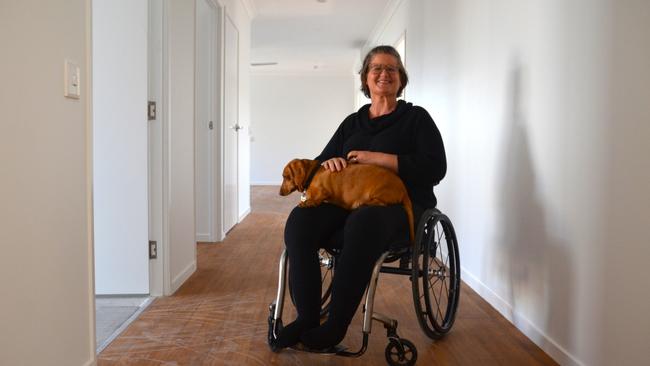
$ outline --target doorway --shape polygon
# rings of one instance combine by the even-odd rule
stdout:
[[[226,233],[233,228],[238,221],[238,190],[239,132],[242,128],[239,123],[239,32],[235,24],[226,13],[224,36],[224,120],[223,128],[224,136],[224,170],[223,174],[224,200],[224,207],[223,232]]]
[[[95,260],[95,290],[98,295],[149,294],[148,232],[147,119],[143,112],[147,102],[147,0],[124,1],[94,0],[93,6],[93,183]]]
[[[148,100],[148,36],[149,0],[92,0],[92,63],[93,159],[93,192],[94,242],[97,352],[101,351],[133,319],[151,302],[151,284],[149,252],[149,196],[148,151],[149,129],[145,108]]]
[[[195,134],[196,148],[195,153],[196,241],[201,242],[213,242],[222,241],[227,233],[238,223],[238,215],[239,133],[241,129],[239,121],[239,32],[225,8],[220,6],[213,0],[197,0],[196,5],[196,67]]]
[[[195,157],[196,237],[196,242],[214,242],[223,240],[222,219],[221,190],[220,171],[222,154],[220,149],[222,133],[220,128],[222,123],[220,98],[221,94],[221,72],[220,48],[222,32],[221,27],[222,9],[212,0],[196,0],[196,74],[195,82],[196,88],[195,111],[195,138],[196,144]]]

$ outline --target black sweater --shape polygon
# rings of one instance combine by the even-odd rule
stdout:
[[[413,204],[422,208],[428,208],[435,207],[437,202],[433,190],[433,186],[437,185],[446,174],[446,157],[443,142],[439,131],[433,120],[424,108],[399,100],[396,108],[392,113],[372,119],[369,118],[369,104],[361,107],[359,111],[348,116],[340,125],[320,155],[315,159],[321,162],[334,157],[346,158],[349,151],[356,150],[361,150],[394,154],[398,156],[398,174],[405,184]]]

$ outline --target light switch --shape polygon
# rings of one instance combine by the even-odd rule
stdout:
[[[64,65],[64,79],[65,83],[64,88],[64,96],[68,98],[76,99],[80,99],[80,70],[78,65],[73,61],[66,59]]]

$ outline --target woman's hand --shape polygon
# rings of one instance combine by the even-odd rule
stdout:
[[[375,163],[379,160],[378,155],[383,154],[375,152],[368,151],[350,151],[347,156],[348,161],[352,163],[373,164],[378,165]]]
[[[339,157],[335,157],[325,161],[320,164],[328,170],[333,171],[340,171],[347,167],[347,161],[344,159]]]
[[[398,164],[397,155],[378,152],[366,151],[350,151],[347,156],[348,161],[352,163],[371,164],[381,166],[389,169],[396,173],[398,172]]]

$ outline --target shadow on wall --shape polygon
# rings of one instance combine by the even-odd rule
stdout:
[[[551,232],[546,219],[547,212],[541,199],[534,164],[532,159],[526,121],[525,98],[526,85],[521,61],[514,58],[507,88],[508,93],[506,110],[505,135],[501,161],[502,171],[497,175],[498,205],[496,239],[493,254],[487,258],[492,261],[482,268],[496,271],[498,293],[510,306],[510,319],[522,329],[529,328],[530,322],[556,342],[572,350],[571,313],[574,293],[570,258],[558,233]],[[528,336],[543,347],[548,340],[540,334],[528,332]]]

